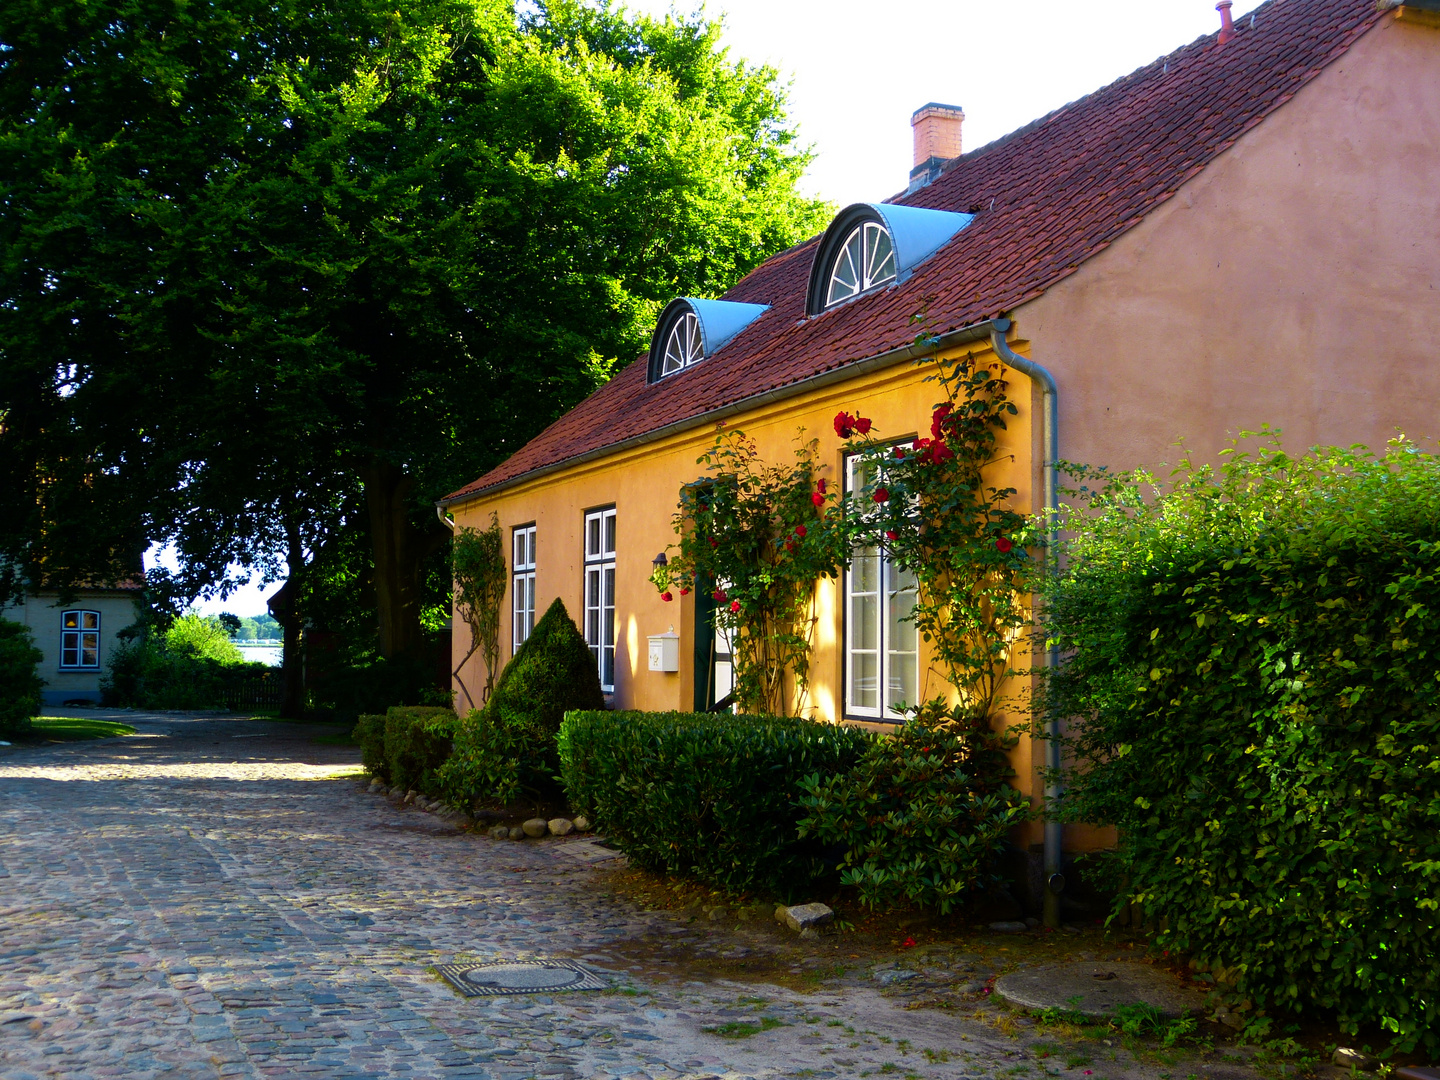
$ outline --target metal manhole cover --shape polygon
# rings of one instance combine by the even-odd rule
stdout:
[[[464,996],[490,996],[561,991],[606,989],[608,984],[592,971],[575,962],[560,960],[506,961],[479,964],[442,964],[436,970]]]

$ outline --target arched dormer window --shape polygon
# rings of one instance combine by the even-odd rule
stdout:
[[[807,314],[814,315],[870,291],[905,280],[913,270],[973,220],[973,215],[888,204],[854,204],[840,213],[823,234],[812,265],[807,296]]]
[[[853,229],[846,238],[832,267],[826,292],[825,305],[829,306],[895,279],[896,273],[893,243],[889,231],[881,224],[871,221],[864,221]]]
[[[673,322],[667,335],[661,358],[660,377],[675,373],[704,359],[703,342],[698,318],[693,311],[686,311]]]
[[[672,301],[663,311],[652,338],[649,359],[648,381],[653,383],[662,378],[679,373],[714,354],[768,309],[767,305],[701,299],[684,297]]]

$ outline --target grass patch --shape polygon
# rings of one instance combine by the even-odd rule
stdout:
[[[758,1022],[743,1022],[733,1021],[722,1025],[702,1029],[707,1033],[716,1035],[722,1038],[733,1039],[742,1039],[783,1026],[788,1026],[782,1021],[773,1017],[761,1017]]]
[[[135,734],[136,728],[117,722],[87,718],[40,717],[32,720],[30,731],[19,737],[18,741],[69,741],[116,737]]]

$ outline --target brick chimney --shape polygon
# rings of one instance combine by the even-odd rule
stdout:
[[[930,102],[914,112],[911,119],[914,148],[913,166],[910,173],[909,192],[925,186],[937,178],[944,163],[962,154],[961,132],[965,112],[959,106]]]

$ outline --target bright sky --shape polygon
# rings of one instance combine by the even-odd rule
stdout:
[[[709,16],[722,15],[732,56],[772,64],[790,84],[790,110],[803,142],[813,146],[818,155],[806,179],[812,192],[841,205],[886,198],[905,187],[912,157],[911,113],[929,101],[959,105],[965,110],[964,148],[975,149],[1220,27],[1214,0],[894,0],[713,0],[704,8]],[[670,0],[619,0],[631,11],[657,15],[693,7]],[[1256,0],[1236,0],[1233,13],[1237,22],[1259,6]]]
[[[993,0],[725,0],[705,7],[710,16],[722,13],[732,57],[773,64],[790,85],[790,115],[817,156],[805,179],[808,190],[839,205],[884,199],[905,187],[912,158],[911,113],[931,100],[964,108],[963,141],[965,149],[975,149],[1219,27],[1213,0],[1028,0],[1024,4]],[[203,614],[225,611],[252,616],[266,611],[264,597],[278,586],[256,582],[223,600],[200,604]],[[667,0],[623,0],[628,10],[656,15],[692,7]],[[1236,0],[1233,13],[1237,23],[1259,7],[1257,0]]]

